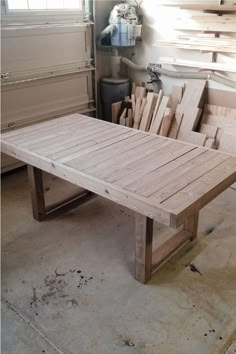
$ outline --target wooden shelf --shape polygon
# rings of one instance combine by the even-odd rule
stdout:
[[[232,72],[236,73],[236,65],[231,65],[223,63],[217,63],[207,62],[195,61],[178,59],[165,57],[160,57],[157,61],[158,64],[164,64],[180,66],[185,67],[191,67],[198,68],[206,70],[222,71],[227,72]]]
[[[201,11],[218,12],[236,12],[236,5],[216,5],[192,4],[163,4],[165,3],[161,4],[164,6],[173,7],[178,7],[185,10]]]
[[[209,15],[206,15],[202,16],[194,16],[191,18],[187,20],[178,20],[174,25],[174,29],[181,30],[201,31],[214,32],[236,32],[236,15],[226,16]]]
[[[192,37],[192,38],[175,39],[167,40],[157,40],[156,42],[156,46],[166,46],[180,48],[180,49],[197,50],[208,52],[219,52],[232,53],[236,53],[236,40],[230,39],[232,40],[228,40],[217,38]]]

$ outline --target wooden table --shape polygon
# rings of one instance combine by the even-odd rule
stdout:
[[[228,187],[236,181],[236,158],[230,155],[121,126],[77,114],[68,116],[2,134],[2,152],[23,161],[28,164],[29,178],[31,185],[33,208],[33,214],[36,220],[41,220],[63,208],[73,207],[88,200],[96,194],[111,200],[136,212],[136,258],[135,272],[137,280],[144,283],[150,280],[152,272],[158,267],[174,252],[185,243],[194,240],[197,235],[198,220],[199,210]],[[51,207],[45,206],[42,174],[42,170],[50,173],[85,189],[71,200],[66,200],[62,204]],[[184,225],[179,231],[156,250],[152,251],[153,220],[173,228]]]

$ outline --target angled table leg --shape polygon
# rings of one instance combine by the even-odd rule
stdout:
[[[83,204],[96,196],[95,194],[87,190],[83,190],[75,195],[71,197],[59,202],[59,203],[48,206],[46,206],[45,199],[43,181],[43,175],[41,170],[28,164],[28,177],[30,185],[32,202],[33,216],[37,221],[41,221],[49,217],[52,217],[67,211],[78,206]]]
[[[140,214],[136,214],[135,226],[136,238],[136,242],[135,265],[135,278],[140,282],[144,284],[151,279],[152,267],[152,251],[153,229],[153,220],[147,217]]]

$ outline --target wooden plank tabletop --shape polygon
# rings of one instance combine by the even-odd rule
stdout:
[[[236,157],[216,151],[170,139],[77,114],[64,117],[4,133],[1,138],[3,152],[25,162],[98,194],[169,226],[176,227],[182,224],[187,216],[200,209],[220,193],[236,181]]]

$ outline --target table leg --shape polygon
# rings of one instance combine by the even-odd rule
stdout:
[[[28,165],[28,177],[31,190],[32,205],[33,217],[38,221],[42,221],[45,217],[46,212],[45,205],[45,203],[43,181],[42,171],[39,169],[30,165]]]
[[[152,273],[156,270],[176,252],[188,242],[194,241],[196,239],[197,235],[199,212],[197,212],[187,217],[185,222],[181,230],[179,230],[171,237],[161,245],[154,251],[152,253],[153,229],[153,220],[145,216],[138,214],[136,216],[136,245],[135,268],[135,278],[140,282],[144,284],[148,282],[151,278]]]
[[[140,282],[144,284],[151,279],[152,267],[152,251],[153,229],[153,220],[147,217],[140,214],[136,214],[135,226],[136,238],[136,243],[135,266],[135,278]]]
[[[183,226],[183,229],[189,232],[190,232],[191,235],[190,240],[192,241],[196,239],[197,237],[198,227],[199,215],[199,211],[189,216],[186,220]]]
[[[166,261],[177,251],[189,242],[193,241],[197,237],[198,221],[199,212],[194,213],[194,214],[187,217],[182,229],[178,231],[171,237],[155,250],[152,255],[152,270],[154,271],[162,264]]]
[[[42,171],[39,169],[28,164],[28,175],[31,191],[32,202],[33,216],[37,221],[41,221],[49,217],[55,216],[83,204],[96,196],[95,194],[87,190],[83,190],[75,195],[71,197],[59,202],[59,203],[48,206],[46,206],[45,201],[43,182],[43,178]]]

